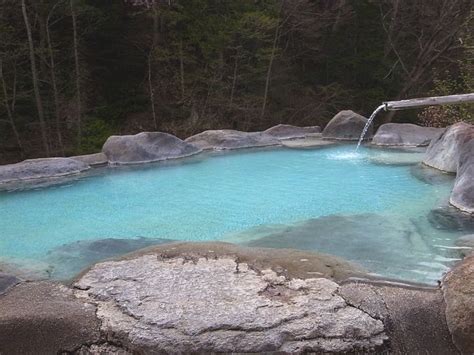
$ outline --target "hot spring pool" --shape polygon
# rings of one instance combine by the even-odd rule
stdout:
[[[152,244],[172,240],[201,241],[222,240],[252,246],[296,248],[334,254],[356,262],[375,274],[392,279],[433,284],[452,263],[459,258],[453,242],[464,232],[438,226],[430,211],[446,202],[453,183],[452,178],[442,177],[429,183],[414,176],[415,165],[407,164],[418,156],[363,148],[355,155],[353,144],[316,150],[272,149],[210,155],[169,163],[117,168],[99,169],[74,181],[44,188],[0,192],[0,264],[10,264],[46,272],[53,278],[67,278],[98,259]]]

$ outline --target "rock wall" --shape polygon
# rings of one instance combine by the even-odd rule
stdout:
[[[474,126],[466,123],[460,122],[449,127],[441,134],[432,141],[427,150],[425,158],[423,161],[424,164],[443,171],[456,173],[456,178],[453,190],[450,199],[450,203],[461,210],[470,213],[474,213]]]

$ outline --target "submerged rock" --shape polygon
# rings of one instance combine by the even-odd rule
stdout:
[[[25,181],[38,180],[50,178],[54,178],[78,174],[91,168],[89,165],[83,162],[68,158],[43,158],[41,159],[30,159],[19,163],[0,166],[0,186],[3,184]]]
[[[383,146],[428,146],[431,140],[443,132],[445,128],[424,127],[408,123],[387,123],[380,126],[373,138],[371,144]]]
[[[107,157],[110,163],[115,164],[131,164],[152,162],[170,159],[180,158],[190,156],[199,153],[201,150],[195,146],[188,143],[170,134],[159,132],[143,132],[135,135],[112,136],[108,138],[103,147],[103,152]]]
[[[394,152],[385,152],[381,153],[370,155],[368,159],[372,163],[380,165],[393,165],[402,166],[419,164],[422,161],[424,154],[422,153]]]
[[[447,323],[453,339],[454,343],[462,354],[474,354],[474,254],[466,258],[454,268],[446,274],[442,282],[442,287],[446,304],[446,315]]]
[[[352,140],[357,141],[359,138],[368,120],[364,117],[350,110],[343,110],[334,116],[325,127],[322,133],[323,138],[341,140]],[[371,124],[364,139],[372,138],[373,133],[373,128]]]
[[[410,222],[398,220],[393,217],[367,213],[354,215],[332,215],[306,220],[296,224],[277,226],[270,228],[261,227],[248,231],[237,237],[236,241],[241,240],[245,245],[255,247],[292,248],[337,255],[361,265],[380,277],[414,281],[434,284],[448,267],[440,262],[433,262],[431,246],[424,238],[423,228],[429,228],[428,222],[424,220],[414,220]]]
[[[301,127],[285,124],[279,124],[264,131],[264,133],[271,135],[280,139],[304,138],[304,137],[321,132],[321,128],[318,126],[313,126]]]
[[[204,150],[218,150],[235,149],[259,147],[271,146],[280,144],[280,140],[272,135],[262,132],[245,132],[233,130],[208,130],[190,137],[185,140],[187,142],[192,144],[197,147]]]
[[[116,261],[105,262],[94,266],[75,283],[77,296],[98,306],[97,314],[101,321],[101,331],[108,336],[109,342],[122,344],[133,353],[267,352],[362,352],[373,351],[381,347],[387,338],[381,321],[350,305],[336,293],[340,286],[325,278],[292,279],[279,275],[271,269],[255,270],[248,264],[231,257],[201,258],[190,260],[186,256],[161,259],[152,253]]]
[[[466,235],[461,237],[456,240],[456,246],[460,247],[461,249],[459,250],[461,255],[465,257],[469,255],[474,252],[474,234],[469,234],[471,235]]]
[[[454,175],[427,166],[423,164],[418,164],[410,168],[411,175],[428,184],[434,185],[447,183],[451,182],[455,179]]]
[[[173,242],[168,239],[146,238],[142,238],[120,239],[110,238],[95,240],[82,240],[60,246],[50,251],[44,261],[49,265],[50,270],[50,276],[55,279],[70,279],[84,269],[95,263],[110,258],[118,256],[150,246]]]
[[[427,151],[426,156],[423,162],[427,165],[435,168],[449,172],[456,172],[456,178],[453,190],[450,199],[451,204],[461,210],[470,213],[474,213],[474,125],[461,122],[448,127],[445,132],[432,141]]]
[[[464,213],[455,208],[451,206],[444,206],[431,210],[428,216],[428,219],[433,226],[437,229],[441,229],[449,231],[474,231],[474,218],[470,214]]]

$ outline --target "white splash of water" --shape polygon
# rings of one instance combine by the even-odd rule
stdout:
[[[365,157],[364,156],[364,155],[360,153],[356,152],[345,152],[343,153],[338,153],[328,154],[327,157],[331,160],[359,160]]]
[[[382,104],[376,108],[368,120],[362,132],[360,137],[356,148],[356,152],[357,152],[368,130],[372,122],[376,116],[381,110],[385,109],[385,104]]]

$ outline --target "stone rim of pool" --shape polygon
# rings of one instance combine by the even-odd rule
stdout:
[[[329,126],[331,133],[320,133],[320,127],[299,127],[288,125],[278,125],[263,132],[253,132],[249,133],[229,130],[206,131],[183,141],[171,135],[158,132],[150,133],[143,133],[133,136],[114,136],[105,143],[103,153],[79,157],[30,160],[17,164],[0,167],[0,191],[44,187],[51,185],[62,184],[96,174],[104,169],[123,166],[124,167],[141,163],[151,167],[186,163],[234,151],[252,153],[257,147],[259,152],[266,149],[287,148],[306,149],[327,148],[336,144],[347,143],[339,141],[357,141],[359,129],[367,120],[351,111],[344,111],[334,117]],[[404,124],[387,124],[381,126],[369,147],[397,150],[411,153],[423,151],[432,138],[437,138],[444,130],[427,128]],[[372,162],[381,164],[404,165],[414,164],[418,158],[412,159],[417,154],[407,154],[408,158],[391,161],[382,154]],[[367,278],[389,278],[386,276],[375,276],[368,273]],[[197,149],[189,147],[193,142],[197,143]],[[16,173],[20,179],[11,179]],[[458,125],[449,128],[456,131]],[[471,128],[462,126],[463,131]],[[107,166],[103,164],[108,159]],[[35,168],[35,162],[40,166]]]
[[[28,349],[33,345],[48,352],[61,350],[66,351],[116,352],[125,351],[172,351],[166,343],[159,344],[150,340],[149,336],[160,329],[148,324],[156,324],[153,316],[150,323],[141,315],[137,315],[138,308],[130,308],[130,312],[146,323],[129,328],[125,314],[117,308],[134,301],[128,295],[128,286],[112,296],[100,289],[108,284],[102,278],[124,269],[133,274],[147,265],[142,255],[156,255],[152,258],[167,265],[184,265],[189,262],[197,264],[190,269],[191,274],[214,270],[212,259],[229,266],[241,281],[246,279],[255,285],[263,281],[264,289],[253,297],[267,297],[273,302],[285,302],[284,298],[300,297],[299,291],[312,295],[315,307],[328,307],[324,302],[336,302],[334,295],[348,312],[361,311],[368,323],[357,331],[364,332],[365,342],[357,343],[354,339],[360,339],[360,334],[346,333],[339,344],[336,340],[329,343],[317,335],[313,338],[301,340],[294,336],[299,328],[281,329],[286,334],[290,334],[289,341],[265,343],[268,348],[259,348],[255,342],[233,343],[232,351],[314,351],[337,352],[344,351],[423,350],[432,345],[434,351],[441,349],[466,353],[472,352],[474,348],[471,336],[474,330],[474,307],[469,302],[469,291],[472,297],[474,256],[467,256],[442,279],[442,290],[434,287],[422,288],[397,285],[379,285],[369,281],[329,283],[319,286],[319,281],[332,276],[327,274],[308,276],[308,281],[301,280],[301,275],[285,274],[279,262],[262,263],[262,259],[250,257],[242,262],[236,250],[213,254],[217,244],[199,244],[185,243],[189,249],[172,244],[142,250],[109,262],[100,262],[79,275],[72,289],[49,282],[35,282],[26,284],[0,273],[0,303],[7,311],[0,325],[0,352],[6,346]],[[472,213],[474,200],[472,189],[474,169],[474,127],[464,124],[456,124],[432,139],[425,163],[435,168],[457,174],[450,204],[461,210]],[[60,310],[57,316],[69,324],[75,316],[74,322],[58,331],[56,323],[48,325],[56,337],[46,336],[42,344],[23,344],[20,336],[7,332],[11,323],[20,328],[29,327],[32,317],[42,323],[48,314],[40,312],[35,303],[41,307],[58,302],[70,305],[70,310]],[[233,136],[232,147],[240,140],[238,148],[250,148],[248,140],[263,139],[256,146],[275,147],[284,146],[284,139],[269,138],[267,132],[250,136],[231,132]],[[215,338],[217,343],[208,342],[205,347],[198,336],[186,339],[179,336],[174,338],[184,351],[219,351],[226,344]],[[317,133],[311,133],[305,138],[294,138],[301,140],[300,148],[325,146]],[[354,128],[353,123],[340,129],[340,139],[357,139],[360,127]],[[23,309],[23,318],[8,312],[24,305],[31,294],[38,298]],[[415,307],[420,316],[432,321],[419,323],[408,316]],[[137,283],[135,291],[148,292],[148,297],[156,297],[156,292]],[[218,135],[219,149],[235,149],[222,146],[222,130]],[[86,325],[94,324],[87,332],[77,333]],[[250,290],[249,286],[236,286],[235,291]],[[334,294],[328,297],[324,292],[334,286]],[[413,327],[409,334],[401,330],[409,324]],[[104,160],[103,156],[95,156],[89,162]],[[25,179],[25,170],[20,167],[20,179]],[[217,325],[222,330],[228,329],[229,323]],[[432,344],[432,334],[437,334],[438,343]],[[368,327],[369,322],[382,322],[373,328]],[[187,333],[190,329],[177,327],[173,329]],[[223,302],[218,296],[208,296],[218,302]],[[82,172],[73,172],[71,177],[82,176]],[[249,336],[244,328],[239,336]],[[433,329],[426,331],[427,324],[433,324]],[[397,147],[404,146],[397,137]],[[148,157],[161,153],[147,152]],[[404,135],[394,129],[394,135]],[[3,173],[0,166],[0,182]],[[105,334],[114,335],[104,339]],[[291,322],[284,320],[289,327]],[[353,325],[353,331],[359,326]],[[261,336],[270,336],[269,332]]]

